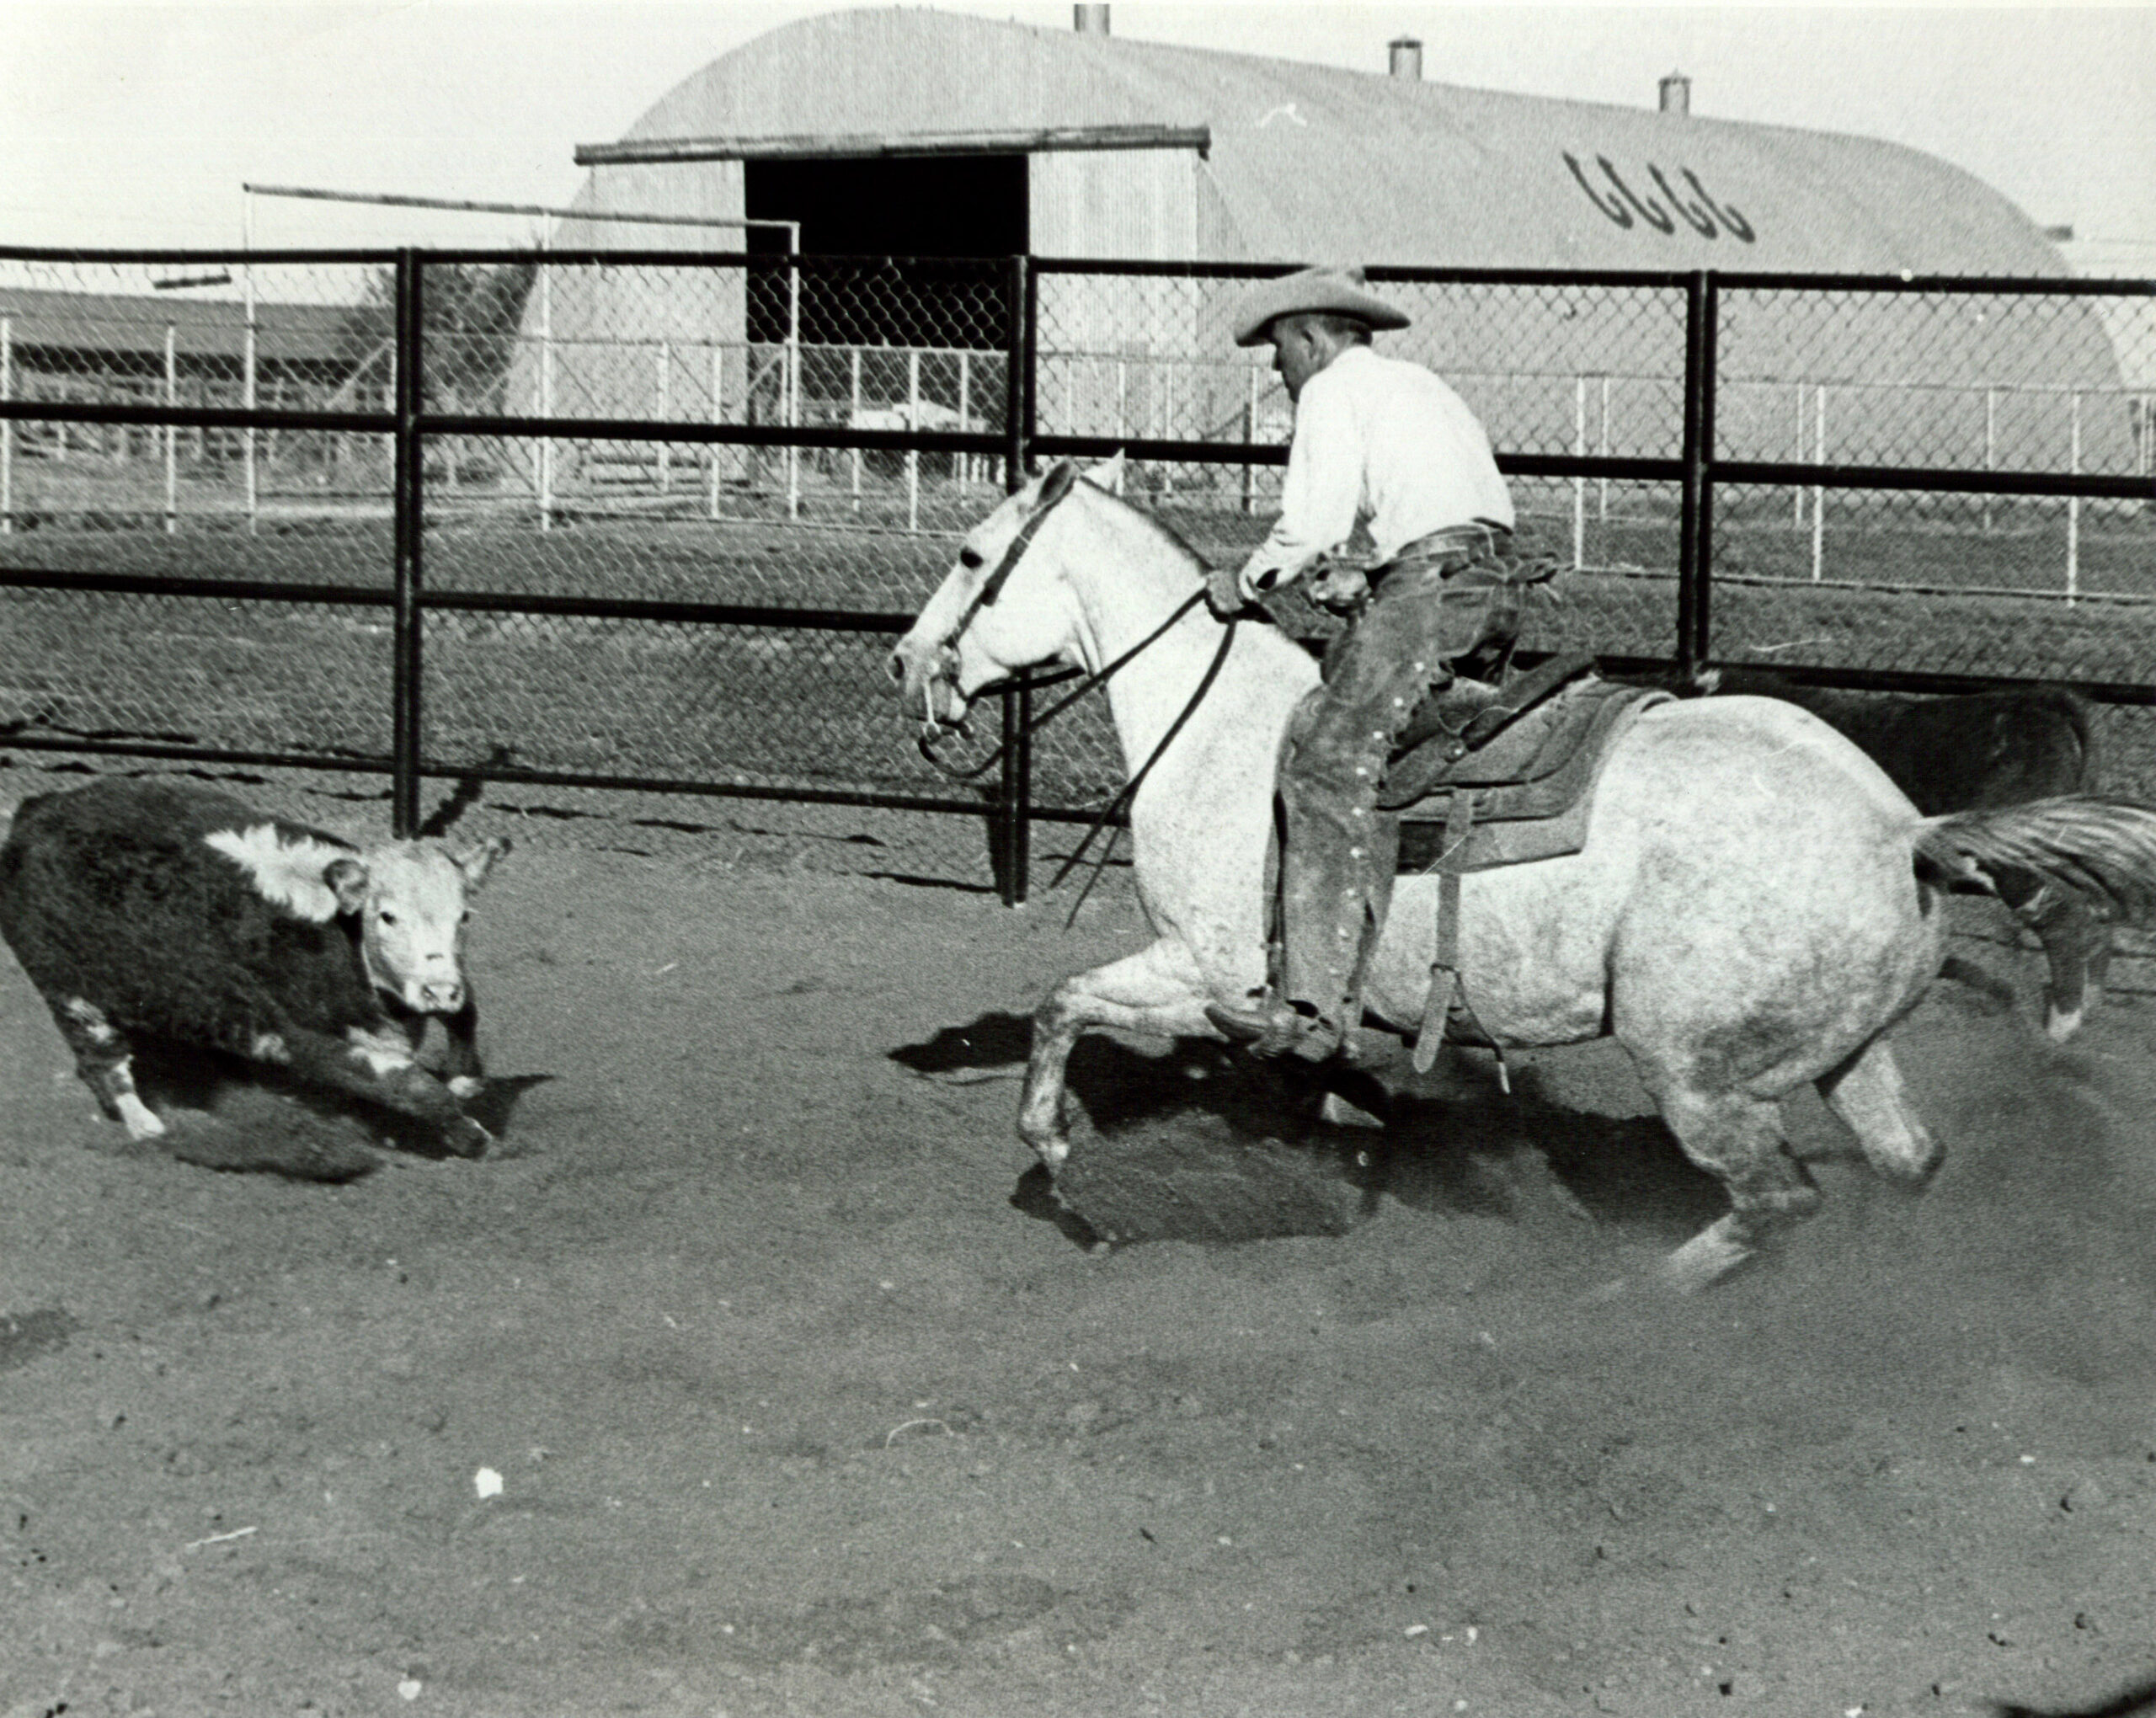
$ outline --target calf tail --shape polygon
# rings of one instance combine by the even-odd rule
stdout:
[[[2156,808],[2106,796],[2072,795],[2041,799],[2009,807],[1960,812],[1927,819],[1917,826],[1915,856],[1952,878],[1967,879],[1994,891],[1999,871],[2020,868],[2073,894],[2105,919],[2140,920],[2156,918]]]

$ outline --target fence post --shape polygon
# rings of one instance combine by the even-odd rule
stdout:
[[[422,714],[420,599],[424,520],[424,444],[419,423],[424,407],[422,280],[419,251],[408,247],[398,253],[396,268],[396,339],[394,563],[392,654],[392,833],[398,839],[412,837],[419,827],[419,776]]]
[[[258,403],[256,310],[251,262],[243,266],[244,315],[242,405],[251,412]],[[243,451],[245,507],[248,532],[253,536],[257,531],[259,500],[256,430],[251,424],[243,430]]]
[[[1812,582],[1820,582],[1823,573],[1823,485],[1815,485],[1812,493]],[[1818,384],[1816,390],[1815,429],[1813,462],[1820,466],[1825,463],[1826,438],[1825,408],[1827,391],[1825,384]]]
[[[178,429],[169,423],[163,428],[165,499],[163,526],[166,535],[176,534],[178,514]],[[168,322],[165,332],[164,367],[165,403],[168,407],[177,405],[176,325]]]
[[[670,343],[663,339],[655,344],[655,415],[661,423],[670,421]],[[657,491],[663,496],[670,492],[670,442],[664,441],[656,444],[655,480]]]
[[[708,447],[708,510],[710,519],[715,521],[721,517],[721,464],[725,451],[723,444],[714,442]],[[715,426],[723,424],[723,392],[724,348],[714,343],[711,354],[711,423]]]
[[[918,435],[921,424],[921,352],[918,347],[908,350],[908,402],[906,420],[909,435]],[[920,467],[920,452],[914,447],[905,455],[907,489],[907,532],[919,532]]]
[[[551,418],[554,411],[555,352],[552,333],[551,270],[543,254],[546,248],[542,241],[538,267],[539,312],[538,329],[540,345],[538,371],[540,417]],[[541,438],[536,449],[538,529],[543,533],[551,531],[552,522],[556,444],[550,435]]]
[[[1172,355],[1157,366],[1155,372],[1160,377],[1161,435],[1164,440],[1177,439],[1176,424],[1175,363]],[[1164,461],[1160,467],[1159,498],[1164,501],[1173,496],[1175,464]]]
[[[1795,461],[1802,462],[1804,456],[1806,418],[1806,387],[1800,381],[1795,387]],[[1793,500],[1793,529],[1802,528],[1804,515],[1804,494],[1800,487],[1796,490]]]
[[[799,262],[800,231],[798,225],[789,227],[788,321],[784,362],[784,419],[790,430],[800,428],[802,397],[801,350],[801,311],[802,285]],[[790,442],[786,450],[788,520],[799,518],[801,502],[801,447]]]
[[[1243,414],[1243,440],[1246,449],[1255,443],[1260,400],[1260,372],[1254,364],[1248,371],[1247,395]],[[1255,462],[1246,459],[1241,470],[1241,510],[1246,516],[1256,512],[1257,480]]]
[[[1611,452],[1610,430],[1611,378],[1606,372],[1600,377],[1600,422],[1598,451],[1606,459]],[[1605,525],[1609,518],[1609,481],[1606,475],[1598,481],[1598,518]],[[1603,552],[1609,552],[1606,538]]]
[[[1997,389],[1988,386],[1985,391],[1984,470],[1988,473],[1995,468],[1997,435]],[[1988,493],[1982,502],[1982,532],[1988,536],[1993,531],[1993,497]]]
[[[1573,536],[1573,568],[1576,572],[1584,565],[1586,481],[1582,475],[1574,478]],[[1573,450],[1576,457],[1584,457],[1586,448],[1586,379],[1584,375],[1575,376],[1574,399],[1575,430]]]
[[[2079,547],[2081,498],[2074,494],[2068,499],[2066,600],[2069,607],[2078,601],[2079,571]],[[2080,394],[2077,392],[2070,397],[2070,418],[2069,473],[2078,478],[2081,471],[2082,419]]]
[[[969,354],[962,349],[958,355],[958,428],[961,433],[969,432],[970,426],[970,373]],[[974,456],[954,454],[951,459],[953,482],[962,488],[972,481]]]
[[[850,383],[848,428],[857,428],[862,408],[862,365],[861,348],[857,344],[851,349],[849,365]],[[863,461],[862,451],[857,447],[849,451],[851,509],[857,515],[862,510]]]
[[[1713,271],[1701,270],[1689,276],[1687,289],[1686,340],[1677,606],[1677,666],[1688,677],[1705,664],[1708,654],[1711,571],[1712,485],[1717,301],[1716,280]]]
[[[12,419],[0,419],[0,535],[13,534],[13,459],[15,424]],[[13,317],[0,316],[0,403],[13,401]]]
[[[996,802],[990,820],[991,863],[1005,905],[1025,904],[1029,893],[1032,745],[1027,734],[1032,712],[1031,689],[1023,675],[1001,696],[1002,758]],[[1012,257],[1006,281],[1007,313],[1005,402],[1006,425],[1005,485],[1013,494],[1026,484],[1033,422],[1033,370],[1038,356],[1038,285],[1027,256]]]

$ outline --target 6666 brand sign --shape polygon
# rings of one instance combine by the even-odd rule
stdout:
[[[1620,227],[1630,228],[1638,221],[1666,235],[1674,235],[1679,220],[1703,237],[1712,240],[1725,232],[1747,245],[1756,242],[1756,233],[1737,209],[1716,202],[1691,168],[1677,169],[1692,195],[1680,194],[1658,164],[1648,163],[1645,173],[1658,195],[1637,194],[1608,156],[1598,154],[1594,158],[1599,178],[1570,152],[1562,152],[1563,158],[1581,190],[1603,215]]]

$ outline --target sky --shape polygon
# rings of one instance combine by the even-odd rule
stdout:
[[[566,205],[581,184],[574,146],[618,137],[670,88],[732,47],[837,3],[506,5],[430,0],[399,4],[0,3],[0,243],[88,247],[233,247],[245,236],[245,182],[495,201]],[[1978,174],[2044,226],[2072,226],[2084,248],[2156,277],[2156,0],[2087,7],[1483,5],[1137,3],[1115,0],[1110,17],[1117,35],[1381,71],[1393,36],[1419,37],[1429,80],[1648,108],[1668,72],[1689,75],[1696,115],[1864,134],[1921,148]],[[524,243],[537,225],[255,199],[252,234],[256,245]],[[1070,4],[945,0],[941,8],[1068,30]]]

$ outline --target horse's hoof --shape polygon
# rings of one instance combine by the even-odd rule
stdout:
[[[168,1130],[165,1121],[137,1099],[117,1118],[121,1121],[131,1144],[157,1140],[164,1138]]]
[[[1757,1255],[1755,1246],[1734,1236],[1732,1219],[1723,1217],[1662,1260],[1657,1274],[1664,1285],[1681,1294],[1694,1294],[1718,1283]]]
[[[1069,1136],[1059,1125],[1051,1129],[1036,1130],[1022,1122],[1017,1132],[1022,1143],[1033,1152],[1042,1166],[1052,1177],[1068,1159],[1071,1149]]]
[[[481,1124],[467,1117],[461,1118],[444,1129],[443,1140],[446,1149],[458,1156],[475,1160],[485,1157],[494,1143],[494,1136]]]
[[[1326,1091],[1319,1105],[1319,1119],[1326,1126],[1339,1128],[1351,1128],[1382,1130],[1385,1124],[1380,1117],[1359,1107],[1335,1091]]]

